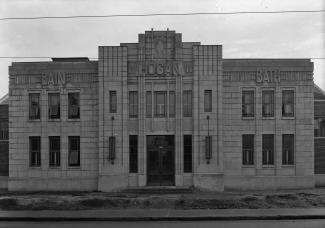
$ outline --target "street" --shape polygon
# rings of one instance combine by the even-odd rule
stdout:
[[[275,228],[273,227],[282,228],[321,228],[325,227],[325,220],[270,220],[256,221],[252,220],[250,221],[207,221],[179,222],[139,222],[72,222],[0,222],[0,228],[58,228],[56,227],[64,228],[73,227],[84,228],[88,227],[95,228],[111,227],[118,228],[126,227],[139,228],[184,228],[182,227],[191,228],[196,228],[198,227],[203,228],[207,227],[208,228],[222,227],[233,228],[237,227],[244,228],[256,228],[260,227],[267,228]]]

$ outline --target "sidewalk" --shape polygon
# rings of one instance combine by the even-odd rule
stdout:
[[[291,219],[295,220],[300,219],[325,219],[325,208],[310,208],[308,209],[227,209],[205,210],[159,210],[155,209],[139,210],[141,209],[133,210],[129,209],[121,210],[91,210],[69,211],[55,211],[51,210],[35,211],[0,211],[0,221],[192,221],[215,220],[287,220]]]

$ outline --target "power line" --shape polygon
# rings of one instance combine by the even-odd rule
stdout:
[[[53,19],[65,19],[88,18],[102,18],[125,17],[143,17],[166,16],[186,16],[209,15],[225,15],[248,14],[276,14],[299,13],[324,13],[325,9],[321,9],[323,10],[290,10],[268,11],[244,11],[222,12],[198,12],[176,13],[159,13],[137,14],[120,14],[98,15],[83,15],[61,16],[48,16],[26,17],[12,17],[0,18],[1,21],[10,20],[30,20]]]
[[[34,56],[36,57],[28,56],[0,56],[0,59],[42,59],[61,58],[71,58],[69,57],[65,57],[41,56]],[[299,58],[293,57],[284,57],[286,58],[280,57],[276,57],[278,58],[272,57],[265,57],[261,58],[261,57],[256,58],[250,57],[245,57],[243,58],[238,58],[241,59],[322,59],[320,60],[325,59],[325,57],[303,57]],[[155,58],[152,60],[176,60],[178,59],[159,58]],[[105,58],[100,58],[103,59],[121,59],[121,57],[103,57]],[[88,59],[93,60],[99,60],[99,58],[97,57],[88,57]],[[144,58],[142,59],[138,59],[139,62],[140,61],[144,60],[142,61],[149,60],[150,62],[150,59],[146,59]],[[231,58],[223,58],[226,59],[233,59]],[[75,57],[71,57],[73,59]],[[133,60],[136,61],[138,61],[137,60]],[[77,56],[76,58],[78,58]]]

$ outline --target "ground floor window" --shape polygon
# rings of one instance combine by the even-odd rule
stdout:
[[[49,165],[53,167],[57,167],[60,166],[60,137],[58,136],[50,136],[49,139]]]
[[[184,149],[183,147],[184,161],[184,173],[191,173],[192,171],[192,135],[184,135],[183,141]]]
[[[272,134],[263,134],[262,143],[263,152],[262,157],[262,164],[265,165],[274,165],[274,135]]]
[[[129,172],[132,173],[137,173],[138,171],[138,136],[136,135],[130,135],[129,138]]]
[[[243,135],[242,138],[242,147],[243,151],[242,158],[243,165],[253,165],[254,163],[254,135],[250,135],[252,134],[248,135]]]
[[[294,163],[294,135],[292,134],[286,134],[282,135],[282,164],[285,165],[293,165]]]
[[[30,136],[29,138],[30,156],[30,166],[35,167],[39,167],[41,164],[41,137],[39,136]]]
[[[78,136],[69,136],[69,151],[68,162],[69,166],[80,166],[80,137]]]

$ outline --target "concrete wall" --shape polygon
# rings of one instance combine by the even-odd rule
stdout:
[[[251,189],[292,187],[296,186],[303,187],[309,187],[313,186],[314,151],[313,134],[313,118],[314,114],[313,101],[313,64],[308,60],[279,60],[273,59],[247,60],[243,59],[231,60],[224,60],[224,85],[223,89],[224,125],[224,163],[225,185],[225,189],[234,189],[249,188]],[[262,134],[275,134],[275,152],[274,157],[275,161],[274,165],[268,166],[262,165]],[[294,165],[282,165],[282,134],[295,134],[295,161]],[[254,134],[255,138],[254,165],[248,166],[242,165],[242,134]],[[272,89],[275,93],[275,118],[262,118],[262,90]],[[249,89],[255,91],[255,117],[247,118],[242,118],[242,90]],[[282,117],[282,90],[289,89],[294,90],[295,98],[295,116],[288,118]],[[256,78],[258,71],[266,71],[269,70],[278,71],[278,78],[273,79],[268,77],[268,75],[263,75],[262,81]]]
[[[9,70],[10,77],[9,94],[9,159],[9,173],[10,177],[8,186],[9,190],[97,190],[98,166],[98,93],[97,70],[97,62],[41,62],[39,63],[13,63]],[[29,136],[41,136],[41,167],[29,167]],[[80,136],[80,167],[68,167],[68,136]],[[61,167],[49,167],[49,136],[60,136],[61,144]],[[58,120],[52,120],[48,119],[48,92],[56,92],[60,93],[61,118]],[[74,120],[68,120],[68,92],[80,92],[80,119]],[[29,120],[29,93],[33,92],[40,93],[41,111],[41,116],[40,120]]]

